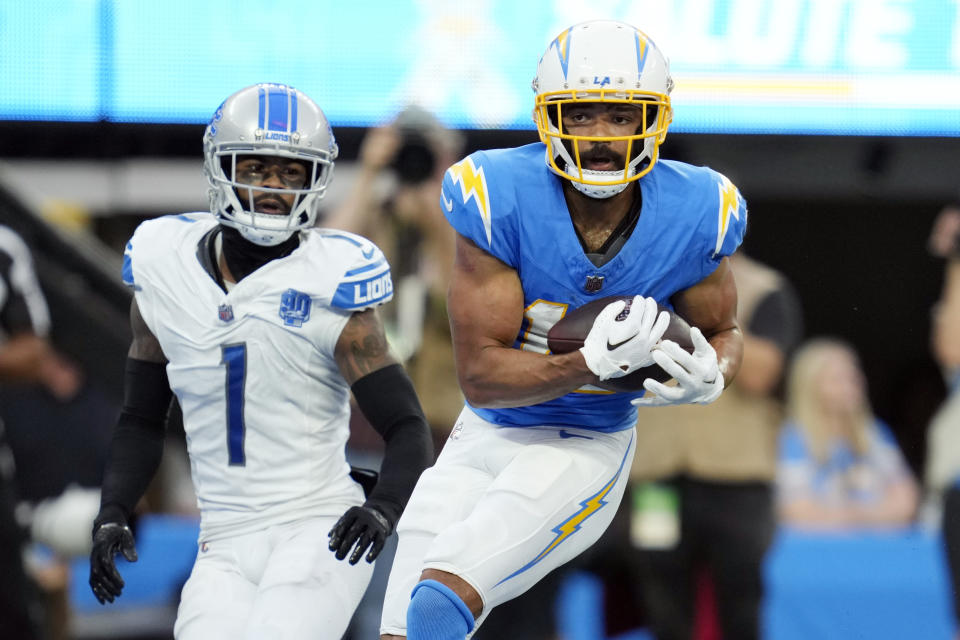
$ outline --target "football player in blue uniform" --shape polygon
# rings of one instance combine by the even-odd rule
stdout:
[[[624,491],[633,452],[637,407],[712,402],[735,375],[741,362],[742,338],[735,317],[737,290],[726,259],[740,244],[746,225],[746,204],[732,183],[712,169],[657,158],[671,119],[671,79],[666,58],[644,33],[622,22],[596,21],[574,25],[552,41],[541,59],[533,86],[536,95],[534,116],[542,142],[517,148],[475,152],[447,170],[439,204],[457,233],[456,255],[448,301],[459,380],[467,402],[435,466],[424,473],[398,526],[399,545],[390,576],[381,625],[382,638],[461,640],[470,635],[492,608],[515,597],[594,543],[610,522]],[[622,301],[608,306],[597,317],[582,349],[566,354],[549,353],[547,332],[568,310],[607,295],[636,295],[628,311]],[[673,387],[648,379],[637,393],[614,393],[597,386],[600,381],[624,375],[656,362],[678,381]],[[691,323],[692,354],[662,337],[669,318],[655,304],[668,305]]]
[[[319,202],[331,177],[337,146],[325,115],[310,98],[286,85],[259,84],[237,91],[218,108],[204,134],[204,169],[210,184],[211,212],[160,217],[139,225],[126,249],[122,278],[135,291],[131,311],[133,338],[126,367],[124,406],[115,430],[102,487],[101,508],[94,525],[90,585],[101,604],[120,596],[124,583],[114,563],[116,553],[137,560],[129,519],[161,460],[166,414],[174,391],[182,409],[192,475],[201,516],[198,556],[182,593],[174,634],[177,639],[340,638],[370,581],[374,561],[394,527],[420,473],[434,458],[428,428],[409,377],[391,354],[377,308],[393,297],[389,266],[378,248],[361,236],[314,227]],[[378,482],[371,489],[354,480],[344,454],[349,431],[351,391],[368,420],[387,442]]]

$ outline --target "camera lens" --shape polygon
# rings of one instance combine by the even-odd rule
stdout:
[[[422,134],[416,133],[406,133],[402,144],[393,161],[393,167],[400,182],[409,185],[416,185],[428,179],[434,171],[436,159],[428,142]]]

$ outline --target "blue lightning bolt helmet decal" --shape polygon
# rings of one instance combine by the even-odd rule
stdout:
[[[605,499],[615,486],[632,451],[633,435],[616,473],[604,485],[597,493],[580,502],[580,509],[551,531],[556,534],[554,539],[529,562],[519,569],[498,582],[497,586],[526,571],[540,562],[559,545],[580,529],[584,521],[596,513],[607,503]]]
[[[573,29],[567,29],[559,35],[551,42],[550,47],[556,49],[561,68],[565,79],[567,78],[568,72],[570,44],[570,34]]]
[[[637,80],[639,81],[643,71],[646,59],[647,51],[647,39],[645,35],[638,30],[636,34],[637,70]]]

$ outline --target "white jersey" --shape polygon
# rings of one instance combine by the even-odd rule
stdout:
[[[299,247],[287,257],[267,263],[225,292],[203,267],[197,253],[202,237],[219,223],[211,214],[187,214],[149,220],[138,227],[126,249],[123,277],[132,288],[143,319],[158,340],[169,362],[167,369],[170,385],[182,408],[193,481],[201,514],[200,541],[242,534],[305,517],[342,514],[349,507],[362,502],[361,488],[350,479],[344,448],[349,434],[349,389],[334,360],[334,347],[351,313],[384,303],[393,297],[389,266],[379,249],[365,238],[341,231],[313,229],[303,233]]]

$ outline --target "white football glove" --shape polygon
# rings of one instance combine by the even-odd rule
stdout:
[[[623,300],[609,303],[597,316],[580,350],[589,369],[602,380],[624,376],[640,368],[653,364],[654,360],[651,352],[668,327],[670,319],[666,311],[658,313],[658,306],[654,298],[635,296],[625,318],[618,321],[616,317],[622,313],[626,305]]]
[[[691,339],[695,350],[690,354],[673,341],[664,340],[654,350],[652,355],[657,364],[674,378],[679,383],[675,386],[668,386],[649,378],[644,381],[643,386],[649,392],[642,397],[631,401],[632,405],[654,407],[681,404],[709,404],[719,397],[724,388],[725,381],[720,371],[716,352],[698,328],[691,327]]]

